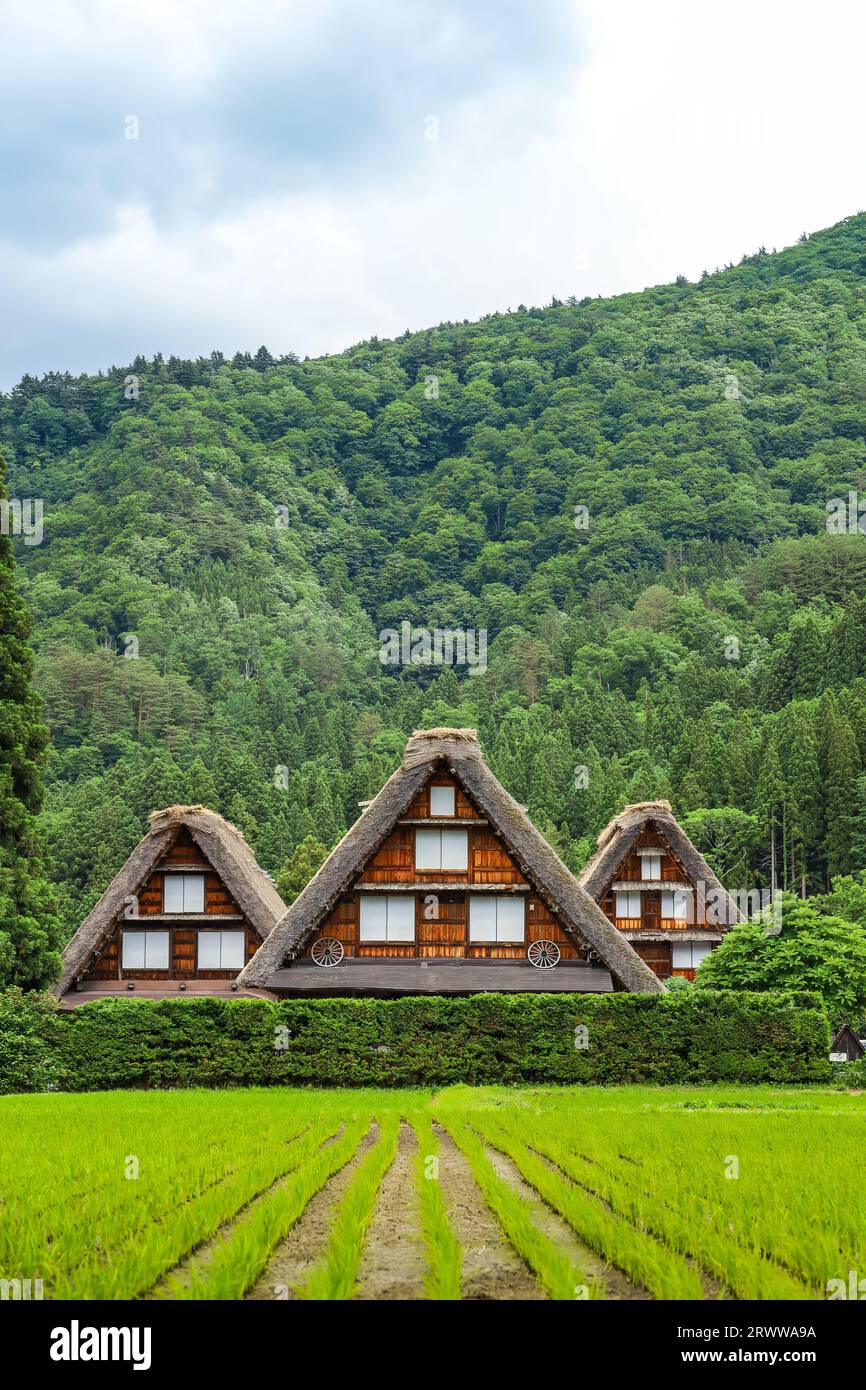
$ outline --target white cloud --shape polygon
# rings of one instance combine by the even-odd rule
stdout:
[[[56,166],[87,189],[75,216],[39,210],[49,178],[34,160],[20,166],[16,197],[45,224],[46,236],[8,229],[0,258],[7,356],[0,370],[7,386],[24,370],[90,369],[157,351],[187,356],[268,345],[274,352],[335,352],[359,340],[568,294],[614,293],[699,272],[838,220],[865,204],[859,69],[866,19],[837,0],[826,0],[819,17],[790,3],[757,5],[731,0],[722,10],[674,1],[588,0],[574,8],[570,39],[555,53],[531,30],[539,9],[530,2],[479,8],[489,27],[507,10],[507,28],[488,32],[498,52],[485,63],[485,28],[467,30],[460,7],[368,5],[365,35],[339,0],[315,7],[247,0],[239,6],[157,3],[141,11],[101,0],[102,26],[83,25],[76,5],[57,4],[50,56],[87,65],[84,38],[122,75],[131,64],[152,77],[152,107],[143,111],[139,149],[101,146],[101,107],[76,145],[76,109],[70,111],[70,163]],[[273,36],[290,25],[285,72],[322,78],[308,127],[279,123],[282,58]],[[37,62],[44,10],[16,6],[24,82],[28,55]],[[347,75],[367,61],[372,71],[349,90]],[[439,118],[439,139],[425,139],[426,116]],[[123,120],[126,77],[111,97]],[[327,46],[343,36],[339,56]]]

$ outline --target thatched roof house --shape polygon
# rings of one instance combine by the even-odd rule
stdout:
[[[598,837],[597,848],[580,877],[580,883],[654,971],[662,976],[677,975],[693,978],[698,962],[721,940],[724,932],[742,919],[741,910],[674,817],[669,801],[659,800],[628,805],[614,817]]]
[[[416,732],[408,741],[401,764],[322,865],[239,976],[238,985],[291,993],[387,993],[605,989],[658,990],[663,986],[581,886],[486,765],[474,729],[437,728]],[[562,969],[533,969],[529,947],[544,941],[543,964],[562,959]],[[317,970],[317,962],[338,968]]]
[[[199,993],[223,993],[285,912],[285,904],[238,829],[204,806],[172,806],[151,814],[149,830],[73,936],[63,953],[63,974],[54,991],[76,1003],[96,995],[137,989],[150,995],[174,993],[181,987]]]

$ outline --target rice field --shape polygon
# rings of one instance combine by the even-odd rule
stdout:
[[[861,1178],[866,1095],[777,1088],[455,1088],[439,1092],[270,1090],[147,1092],[23,1096],[0,1098],[0,1280],[41,1280],[44,1298],[209,1300],[554,1299],[823,1299],[828,1281],[866,1270],[866,1185]]]

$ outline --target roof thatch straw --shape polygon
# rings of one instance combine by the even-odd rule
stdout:
[[[505,790],[485,764],[474,730],[439,728],[415,732],[407,744],[402,763],[359,817],[238,977],[239,985],[263,987],[285,961],[299,954],[343,893],[348,891],[436,767],[445,764],[477,804],[501,838],[519,868],[578,944],[591,948],[628,991],[663,991],[663,985],[579,884],[513,798]]]
[[[219,815],[200,805],[186,806],[176,805],[151,813],[149,818],[151,829],[138,845],[76,932],[63,952],[63,974],[53,990],[59,995],[65,992],[87,966],[96,950],[110,936],[131,898],[137,893],[173,843],[182,827],[186,828],[211,866],[219,875],[251,926],[265,938],[285,912],[285,905],[269,876],[260,868],[251,849],[238,829]]]
[[[674,817],[670,802],[659,800],[628,805],[612,819],[598,837],[596,851],[586,865],[580,877],[580,885],[597,900],[605,893],[616,876],[616,871],[627,857],[650,821],[657,826],[661,835],[681,862],[693,883],[703,882],[705,889],[719,894],[716,910],[725,923],[732,924],[741,920],[742,914],[711,868]]]

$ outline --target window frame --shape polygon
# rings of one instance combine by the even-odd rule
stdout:
[[[616,920],[634,920],[642,917],[641,889],[617,889],[614,894],[615,904],[614,914]],[[628,911],[620,912],[620,903],[623,898],[628,900]],[[635,904],[632,900],[636,900],[637,911],[631,910]]]
[[[172,950],[171,933],[168,928],[159,928],[149,929],[138,926],[131,928],[124,927],[121,932],[120,959],[120,971],[163,971],[168,972],[171,968],[171,958]],[[125,959],[127,939],[133,937],[142,937],[144,947],[144,958],[142,964],[128,964]],[[162,965],[156,965],[148,963],[148,943],[155,945],[157,936],[165,939],[165,951],[166,963]]]
[[[696,970],[702,962],[713,951],[713,944],[708,942],[694,941],[672,942],[671,969],[685,969]],[[676,960],[678,952],[681,956],[688,952],[688,964]]]
[[[163,885],[163,915],[182,916],[205,913],[205,899],[206,895],[205,880],[205,871],[182,871],[178,872],[164,872]],[[187,880],[199,880],[201,884],[201,906],[191,907],[186,907]],[[169,905],[167,901],[169,883],[173,885],[180,881],[181,899],[183,905],[179,908]]]
[[[457,827],[420,827],[416,829],[414,848],[414,868],[416,873],[434,873],[438,872],[453,873],[469,873],[469,842],[468,829]],[[461,857],[465,862],[455,866],[448,866],[443,863],[444,853],[445,837],[460,837],[460,843],[464,851]],[[431,837],[438,837],[439,850],[438,857],[438,864],[419,865],[419,844],[431,845]]]
[[[513,894],[491,894],[467,893],[467,945],[524,945],[526,941],[526,908],[524,895]],[[500,936],[499,909],[501,903],[508,903],[510,907],[516,903],[520,905],[522,918],[522,927],[520,936]],[[473,918],[476,906],[482,903],[493,906],[495,913],[494,930],[495,936],[473,936]]]
[[[429,811],[430,817],[447,817],[452,818],[456,816],[456,788],[449,784],[430,784],[429,789]],[[433,801],[434,793],[448,793],[450,797],[450,810],[433,810]]]
[[[246,963],[246,951],[247,945],[245,928],[214,928],[200,927],[196,933],[196,971],[207,970],[240,971]],[[222,960],[223,948],[223,938],[227,936],[236,936],[241,938],[241,960],[239,965],[223,964]],[[201,944],[203,938],[212,940],[219,937],[220,945],[220,964],[203,964],[201,960]]]
[[[662,890],[661,907],[660,915],[662,919],[670,920],[687,923],[693,919],[693,908],[690,913],[690,901],[693,905],[693,890],[676,887]],[[670,903],[671,910],[667,912],[665,908],[666,900]],[[675,910],[682,906],[682,911]]]
[[[415,895],[395,892],[385,893],[359,894],[358,929],[358,945],[398,944],[415,945],[417,936],[416,925],[416,902]],[[385,909],[384,935],[364,936],[363,917],[365,904],[369,905],[383,901]],[[407,902],[411,911],[411,936],[390,936],[390,907],[398,902],[402,905]],[[403,923],[401,929],[409,924]]]

